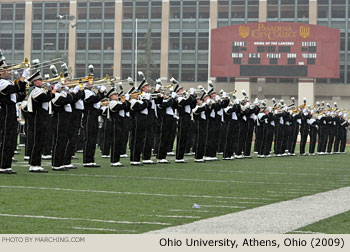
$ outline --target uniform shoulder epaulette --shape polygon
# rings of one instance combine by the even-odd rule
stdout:
[[[46,91],[42,88],[36,87],[32,90],[31,95],[33,99],[34,99],[41,95],[42,94],[46,93],[44,92]]]
[[[117,105],[121,105],[122,103],[122,102],[114,100],[113,100],[109,102],[109,108],[112,112]]]

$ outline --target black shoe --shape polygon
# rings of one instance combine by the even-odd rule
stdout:
[[[3,171],[0,171],[0,174],[17,174],[17,172],[13,170],[7,170]]]
[[[95,164],[87,164],[85,165],[84,166],[84,167],[91,168],[98,168],[102,166]]]
[[[131,166],[143,166],[143,164],[139,162],[135,163],[130,163]]]
[[[67,168],[68,170],[73,169],[77,169],[77,166],[73,166],[75,165],[68,167],[64,167]]]
[[[60,168],[54,169],[52,168],[53,171],[69,171],[69,169],[65,167]]]
[[[12,159],[12,162],[19,162],[15,159]]]
[[[80,158],[73,156],[75,157],[71,157],[72,160],[78,160]]]
[[[35,173],[48,173],[48,171],[46,170],[31,170],[28,172]]]

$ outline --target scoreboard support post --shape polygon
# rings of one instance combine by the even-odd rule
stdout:
[[[315,79],[305,78],[299,78],[298,81],[298,105],[302,105],[303,103],[303,98],[305,97],[307,100],[307,104],[315,104],[315,84]]]
[[[241,91],[244,90],[245,90],[247,95],[250,100],[251,98],[251,86],[250,79],[248,78],[235,78],[235,90],[237,90],[237,92],[236,96],[238,99],[242,99],[244,98]]]

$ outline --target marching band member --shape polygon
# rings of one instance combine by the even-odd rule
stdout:
[[[155,122],[158,117],[157,104],[161,103],[163,99],[160,95],[156,97],[151,97],[150,103],[148,109],[147,119],[145,122],[146,126],[145,135],[145,143],[142,155],[143,164],[154,164],[155,162],[151,159],[152,153],[152,149],[154,145],[155,133],[154,135],[155,126]],[[142,84],[140,89],[142,93],[146,93],[150,94],[151,90],[150,85],[146,82],[148,84]]]
[[[208,128],[207,127],[207,114],[209,110],[209,104],[211,103],[210,96],[208,93],[203,93],[201,97],[197,97],[196,100],[197,104],[195,108],[193,110],[193,115],[195,122],[196,137],[195,142],[195,149],[194,147],[195,154],[194,161],[197,162],[204,162],[205,147]]]
[[[130,95],[130,111],[132,119],[131,125],[130,140],[130,164],[134,166],[139,166],[143,164],[140,161],[145,141],[146,122],[148,113],[148,109],[151,104],[151,97],[150,93],[145,93],[139,96],[140,90],[143,86],[149,85],[145,80],[140,84],[139,89],[133,90]]]
[[[294,104],[291,107],[292,110],[291,115],[291,129],[290,144],[288,148],[290,156],[295,156],[295,149],[297,141],[297,139],[299,131],[299,121],[301,125],[301,117],[299,111]],[[293,96],[292,98],[292,102],[294,100]]]
[[[84,95],[85,97],[84,86],[82,85],[76,85],[70,92],[73,98],[73,100],[70,104],[70,109],[71,107],[72,112],[66,113],[66,114],[69,118],[67,127],[69,128],[68,135],[67,134],[68,139],[65,150],[64,159],[64,164],[65,168],[72,169],[76,169],[77,167],[72,164],[72,160],[75,155],[75,149],[76,141],[81,122],[81,115],[82,111],[76,107],[78,102],[79,102],[83,103]]]
[[[310,126],[309,132],[310,138],[309,151],[309,155],[314,156],[315,154],[315,149],[317,137],[318,124],[317,120],[313,117],[314,113],[313,109],[312,111],[311,109],[310,114],[311,118],[309,119],[308,123]]]
[[[336,132],[337,124],[337,120],[335,114],[336,113],[332,111],[330,114],[329,127],[329,138],[327,149],[327,154],[333,154],[332,149],[334,142]]]
[[[248,127],[247,118],[249,111],[250,104],[248,99],[245,97],[237,108],[239,109],[237,111],[239,126],[237,147],[236,158],[240,159],[245,157],[243,155],[244,153],[244,149],[246,140],[247,132]],[[241,93],[245,93],[244,89]]]
[[[94,158],[97,141],[98,127],[98,118],[100,114],[100,102],[105,96],[106,87],[102,85],[102,86],[98,88],[98,92],[96,94],[92,89],[92,84],[88,83],[84,92],[84,123],[85,135],[83,159],[84,167],[100,167],[100,165],[96,164]]]
[[[111,167],[119,167],[124,166],[120,162],[120,158],[122,143],[122,138],[123,128],[125,127],[124,122],[126,106],[126,102],[122,102],[118,100],[122,92],[118,93],[113,87],[107,94],[108,99],[109,97],[109,102],[107,110],[107,120],[111,120],[111,133],[112,131],[111,138]]]
[[[335,152],[344,154],[345,152],[347,129],[345,128],[349,126],[349,124],[350,120],[346,120],[347,114],[343,114],[341,111],[339,114],[339,124],[337,140],[335,144],[334,151]]]
[[[255,130],[254,128],[255,134],[254,153],[255,154],[260,154],[258,153],[261,146],[261,143],[263,135],[263,122],[260,122],[259,119],[259,114],[263,114],[260,117],[263,115],[266,108],[266,104],[265,101],[262,101],[258,103],[259,110],[255,123]]]
[[[101,102],[101,111],[102,109],[101,117],[103,121],[102,124],[101,133],[100,135],[101,139],[100,143],[102,158],[110,158],[111,142],[110,136],[112,135],[112,125],[111,120],[107,118],[108,101],[105,97]]]
[[[217,116],[217,112],[223,107],[222,103],[220,101],[220,97],[216,95],[216,93],[213,87],[208,91],[209,98],[206,99],[209,99],[208,103],[210,104],[210,109],[207,113],[207,134],[205,146],[205,155],[204,160],[207,161],[215,161],[219,159],[216,156],[216,155],[218,148],[218,141],[220,136],[220,132],[221,116]],[[225,104],[227,108],[228,103],[227,100]]]
[[[223,160],[234,160],[234,155],[236,151],[237,147],[238,120],[236,112],[237,110],[238,112],[239,100],[237,100],[235,95],[233,95],[234,103],[227,106],[224,110],[224,120],[226,125],[224,127],[224,131],[221,133],[224,135],[223,152]],[[226,96],[228,94],[223,93],[223,96]]]
[[[275,132],[274,151],[274,155],[278,157],[281,157],[283,153],[282,151],[283,139],[284,119],[284,112],[282,108],[284,105],[284,101],[280,99],[280,103],[279,103],[274,111],[275,123],[276,127],[275,128]]]
[[[268,157],[267,158],[271,157],[270,153],[272,148],[273,138],[276,131],[275,126],[275,117],[272,111],[272,109],[270,106],[268,109],[267,116],[268,114],[266,131],[264,131],[265,136],[266,135],[265,139],[264,152],[264,157]]]
[[[166,158],[169,146],[172,142],[173,141],[171,136],[170,136],[173,128],[172,126],[176,123],[176,119],[174,117],[174,108],[176,104],[177,93],[174,91],[172,91],[170,97],[166,98],[168,99],[163,99],[162,103],[159,104],[160,124],[160,139],[158,147],[157,152],[156,158],[158,159],[158,163],[169,163],[169,162]]]
[[[247,158],[251,158],[251,154],[250,156],[254,129],[255,123],[255,122],[257,119],[257,114],[259,113],[258,100],[256,99],[253,104],[250,104],[247,114],[247,133],[245,141],[244,150],[244,157]]]
[[[26,85],[24,81],[29,75],[29,69],[25,69],[22,76],[19,80],[18,84],[14,84],[12,81],[8,80],[9,76],[10,76],[6,62],[3,57],[0,61],[0,97],[1,113],[0,117],[1,121],[0,127],[1,131],[0,136],[1,141],[0,152],[0,173],[7,174],[17,174],[12,168],[12,158],[13,158],[15,149],[14,146],[17,140],[16,138],[17,134],[16,132],[17,128],[17,116],[16,105],[18,97],[16,96],[20,93],[25,93],[25,87]]]
[[[51,100],[52,106],[53,115],[54,133],[54,142],[52,154],[52,171],[66,171],[70,169],[64,165],[65,157],[65,153],[68,140],[69,123],[70,119],[70,113],[72,112],[71,105],[73,98],[72,94],[68,93],[63,89],[62,85],[59,81],[54,87],[55,93],[55,97]]]
[[[32,90],[29,94],[27,106],[28,106],[28,137],[33,136],[34,143],[30,155],[29,165],[30,164],[29,172],[46,173],[48,172],[41,167],[41,159],[43,148],[44,136],[45,128],[43,122],[45,120],[47,111],[46,110],[46,104],[51,101],[54,97],[55,90],[47,91],[43,88],[42,83],[42,77],[39,70],[28,79],[29,82],[32,82],[34,88]]]
[[[301,119],[301,124],[300,131],[301,135],[300,150],[300,155],[306,156],[308,154],[306,153],[305,152],[305,147],[307,139],[307,137],[309,133],[310,126],[309,123],[308,123],[311,118],[311,116],[307,108],[304,108],[302,112]]]
[[[196,106],[195,92],[194,88],[190,88],[188,97],[185,95],[182,87],[178,87],[177,91],[179,95],[177,102],[177,110],[179,118],[177,129],[176,152],[176,156],[175,163],[185,163],[184,157],[186,144],[188,140],[190,134],[192,109]]]
[[[128,158],[128,156],[126,153],[129,137],[131,125],[131,121],[132,121],[130,114],[130,102],[128,102],[130,98],[129,92],[124,95],[126,105],[125,109],[124,126],[122,129],[122,137],[121,142],[122,144],[121,149],[121,153],[120,157],[123,158]]]

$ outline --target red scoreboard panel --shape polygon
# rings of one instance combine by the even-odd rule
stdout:
[[[339,30],[323,26],[312,25],[301,23],[277,22],[267,22],[265,23],[250,23],[230,26],[212,29],[211,34],[211,76],[216,77],[292,77],[300,78],[301,77],[314,78],[339,78],[339,51],[340,37]]]

